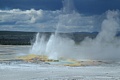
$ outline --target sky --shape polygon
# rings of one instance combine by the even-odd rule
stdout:
[[[120,4],[119,6],[120,0],[0,0],[0,30],[9,31],[32,31],[37,32],[41,31],[46,32],[57,31],[55,30],[62,31],[70,31],[74,32],[89,31],[99,31],[102,21],[105,19],[106,15],[105,15],[107,11],[111,10],[113,11],[120,10]]]

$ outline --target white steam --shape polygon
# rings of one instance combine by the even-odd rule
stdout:
[[[46,47],[45,36],[43,36],[38,33],[36,36],[36,39],[34,44],[33,45],[32,49],[30,51],[31,53],[38,54],[44,54],[45,52]]]
[[[105,19],[101,19],[101,21],[94,21],[98,19],[94,19],[101,16],[85,16],[74,11],[74,6],[72,1],[70,0],[64,0],[63,4],[64,6],[62,11],[61,9],[61,13],[57,16],[58,22],[56,28],[56,32],[50,36],[49,40],[45,41],[45,37],[44,35],[40,37],[39,36],[39,32],[36,37],[36,42],[35,42],[31,51],[31,53],[43,54],[48,56],[48,57],[53,59],[57,59],[61,57],[78,59],[79,60],[90,60],[88,59],[97,60],[120,60],[120,38],[115,36],[117,35],[117,33],[120,29],[120,19],[119,21],[120,13],[119,11],[107,11],[105,15],[106,18]],[[58,32],[64,30],[65,32],[70,31],[71,33],[71,30],[76,31],[73,29],[76,29],[80,31],[94,31],[93,28],[98,28],[94,26],[100,26],[101,29],[99,33],[96,38],[92,39],[88,37],[85,38],[80,44],[76,45],[74,41],[69,38],[65,37],[61,37]],[[99,25],[100,24],[102,25]]]
[[[119,22],[119,11],[108,11],[106,16],[108,17],[104,20],[103,21],[101,27],[102,25],[101,30],[95,39],[92,40],[92,39],[87,38],[81,43],[80,48],[80,53],[84,53],[82,54],[86,56],[83,56],[88,59],[92,59],[105,60],[119,60],[120,58],[120,41],[119,37],[116,37],[117,31],[118,31],[120,27]]]
[[[119,15],[120,17],[119,11],[107,11],[106,14],[106,18],[101,24],[101,30],[95,39],[88,38],[88,37],[84,40],[78,45],[76,45],[74,41],[66,37],[63,37],[59,36],[59,34],[56,35],[52,34],[48,41],[44,42],[44,37],[42,37],[41,36],[40,41],[37,40],[39,39],[35,39],[40,43],[35,43],[36,45],[36,48],[38,48],[38,51],[35,53],[42,54],[40,51],[44,52],[42,53],[49,56],[49,58],[57,59],[61,57],[70,58],[72,58],[82,60],[90,60],[88,59],[95,60],[120,60],[120,38],[118,37],[116,37],[116,35],[120,27],[119,22]],[[34,50],[32,51],[35,52]],[[38,38],[38,36],[36,37]],[[34,48],[34,46],[32,47]]]
[[[67,14],[72,13],[74,12],[75,8],[73,2],[73,0],[64,0],[63,3],[63,13]]]

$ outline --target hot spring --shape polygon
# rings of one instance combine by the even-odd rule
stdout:
[[[120,27],[120,11],[116,10],[110,11],[110,10],[99,16],[93,16],[99,20],[93,22],[92,19],[93,19],[92,17],[88,15],[88,16],[78,13],[75,9],[72,0],[64,0],[63,3],[63,9],[59,10],[61,11],[61,15],[60,13],[59,18],[57,25],[55,25],[56,27],[56,31],[52,34],[51,34],[50,38],[46,40],[46,38],[47,36],[40,33],[37,33],[35,41],[30,51],[31,54],[44,55],[48,56],[50,60],[51,59],[58,59],[62,57],[65,58],[75,59],[80,60],[120,60],[120,37],[116,35],[119,33]],[[89,32],[89,31],[85,29],[91,29],[92,33],[93,32],[95,31],[92,31],[92,27],[96,27],[101,29],[98,31],[98,35],[93,39],[94,38],[87,37],[78,44],[76,44],[74,40],[66,36],[63,36],[65,37],[58,35],[61,33],[70,33],[74,31],[70,31],[77,27],[78,26],[79,26],[83,28],[83,30],[78,30],[81,32]],[[87,21],[82,25],[86,24],[90,24],[91,26],[82,26],[78,24],[83,21],[80,19],[83,19]],[[61,31],[65,28],[63,27],[67,27],[67,30]],[[92,25],[92,24],[96,23],[96,25]],[[92,20],[88,20],[88,18],[90,19]]]

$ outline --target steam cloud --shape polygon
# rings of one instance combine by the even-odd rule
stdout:
[[[80,28],[83,27],[79,24],[81,24],[84,25],[84,23],[87,24],[89,24],[89,27],[85,26],[87,25],[84,26],[85,29],[89,28],[91,23],[93,23],[93,20],[95,20],[95,16],[94,18],[89,16],[89,17],[84,16],[74,11],[73,6],[75,5],[73,5],[71,0],[66,0],[63,2],[64,6],[62,11],[63,12],[59,15],[58,20],[59,18],[57,27],[55,34],[52,34],[49,40],[45,42],[45,37],[44,35],[40,37],[39,32],[36,37],[36,41],[32,48],[31,52],[35,52],[39,54],[44,54],[49,56],[49,58],[57,59],[61,57],[70,58],[72,58],[82,60],[90,60],[88,59],[97,60],[120,60],[120,38],[115,36],[117,35],[117,33],[120,29],[120,23],[119,25],[120,19],[120,12],[118,11],[108,11],[104,14],[105,16],[105,17],[102,21],[98,23],[99,24],[101,25],[99,33],[95,39],[90,39],[92,38],[87,37],[78,45],[76,45],[74,41],[66,37],[63,37],[59,36],[59,31],[60,31],[65,28],[71,29],[71,28],[73,29],[78,27],[78,23],[80,27]],[[80,23],[75,21],[81,21]],[[71,8],[72,6],[72,10]],[[82,21],[83,19],[83,23]],[[98,26],[100,25],[96,25]],[[90,29],[89,30],[90,32]],[[40,52],[41,51],[43,52]]]
[[[37,42],[41,42],[33,45],[34,46],[40,47],[36,53],[38,54],[44,54],[49,56],[49,58],[57,59],[61,57],[70,58],[81,60],[120,60],[120,38],[118,37],[116,37],[117,32],[118,32],[120,27],[119,20],[119,15],[120,17],[119,11],[107,11],[106,14],[106,19],[104,19],[101,25],[101,30],[95,39],[90,39],[92,38],[87,37],[78,45],[76,45],[74,41],[66,37],[60,37],[59,34],[55,35],[56,34],[51,35],[50,39],[48,41],[44,42],[45,36],[41,36],[41,39],[37,34],[37,38],[36,42],[38,39],[41,40]],[[41,50],[43,52],[41,53],[40,52]],[[34,52],[33,48],[32,51]]]
[[[120,58],[120,41],[119,37],[116,37],[116,35],[120,27],[119,20],[119,15],[120,17],[119,11],[107,11],[106,15],[106,19],[104,20],[103,21],[101,25],[101,27],[102,25],[101,30],[97,37],[94,39],[93,40],[89,38],[87,38],[81,43],[80,48],[80,52],[84,54],[82,55],[85,55],[86,58],[91,59],[106,60],[119,60]]]

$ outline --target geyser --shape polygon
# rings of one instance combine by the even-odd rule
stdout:
[[[81,60],[120,60],[120,38],[115,36],[117,35],[117,33],[119,30],[120,25],[119,24],[119,19],[120,15],[119,11],[108,11],[104,14],[106,14],[106,18],[101,21],[103,22],[98,24],[101,24],[101,31],[99,31],[99,33],[96,38],[92,39],[88,37],[86,37],[83,41],[76,45],[74,41],[68,37],[61,37],[59,34],[63,29],[65,33],[64,27],[67,27],[68,30],[67,31],[73,27],[76,28],[74,27],[78,26],[78,21],[81,17],[80,14],[72,10],[74,9],[73,6],[74,6],[71,0],[66,0],[62,3],[64,3],[64,6],[62,10],[61,11],[61,15],[59,15],[59,18],[58,25],[56,26],[56,30],[55,34],[51,34],[51,35],[49,39],[50,40],[46,40],[46,36],[44,35],[40,35],[40,33],[39,32],[36,36],[36,40],[30,52],[30,53],[35,54],[42,55],[46,55],[51,59],[57,59],[62,57],[67,58],[71,58]],[[84,29],[88,28],[89,27],[84,27]],[[73,23],[75,24],[70,24]],[[72,4],[72,8],[71,6]],[[85,29],[84,31],[86,31]],[[87,22],[86,23],[87,25]]]

